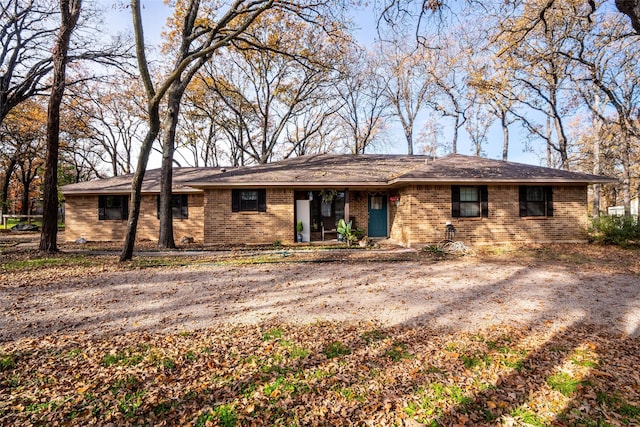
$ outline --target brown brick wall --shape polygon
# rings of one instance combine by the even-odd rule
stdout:
[[[586,230],[588,223],[586,186],[553,186],[553,198],[554,216],[547,218],[519,218],[519,203],[518,186],[502,185],[488,187],[489,207],[489,218],[460,219],[451,217],[451,188],[447,185],[429,185],[427,186],[411,186],[403,188],[400,193],[401,199],[395,219],[392,224],[391,237],[408,246],[418,246],[436,242],[444,238],[445,222],[450,221],[457,229],[456,239],[472,244],[554,242],[586,241]]]
[[[554,217],[548,218],[519,218],[518,186],[507,185],[489,186],[489,217],[480,219],[455,219],[451,217],[451,189],[449,185],[413,185],[397,190],[401,202],[397,207],[387,199],[389,212],[390,237],[408,246],[419,246],[434,243],[444,238],[444,228],[447,221],[452,222],[457,229],[456,239],[472,244],[566,241],[586,241],[586,228],[588,223],[586,186],[553,186]],[[267,212],[231,212],[231,190],[211,190],[203,194],[189,195],[189,218],[185,220],[174,220],[174,235],[177,242],[185,235],[193,236],[196,241],[210,245],[223,244],[269,244],[274,242],[291,243],[295,241],[294,204],[294,191],[290,189],[267,189]],[[98,196],[66,196],[66,241],[73,241],[82,236],[90,240],[114,241],[123,240],[127,221],[98,221]],[[159,221],[156,216],[156,196],[143,196],[137,239],[157,241]],[[367,191],[360,191],[357,198],[354,191],[350,196],[349,215],[356,217],[356,226],[366,231],[368,223]]]
[[[349,217],[355,217],[355,227],[361,229],[366,233],[367,228],[368,224],[368,210],[367,191],[350,191],[349,200]]]
[[[98,220],[98,196],[78,196],[66,195],[65,200],[65,239],[72,242],[81,237],[85,238],[90,241],[123,241],[126,231],[127,221],[103,220]],[[189,194],[188,199],[188,219],[174,219],[174,237],[177,244],[183,236],[191,236],[200,244],[203,240],[203,233],[204,211],[203,207],[204,199],[203,194]],[[157,217],[157,195],[144,195],[141,201],[141,209],[136,236],[137,240],[146,240],[157,241],[159,230],[159,221]]]
[[[231,190],[227,189],[223,190],[213,189],[205,191],[205,211],[204,232],[205,244],[213,245],[220,244],[267,244],[279,241],[283,243],[293,243],[295,239],[294,200],[294,189],[266,189],[266,212],[232,212],[231,199]]]

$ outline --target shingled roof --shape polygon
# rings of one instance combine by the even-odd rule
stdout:
[[[613,178],[471,156],[452,154],[436,159],[427,156],[381,155],[372,154],[364,155],[319,154],[299,157],[267,164],[234,168],[174,168],[174,192],[187,192],[212,187],[302,187],[306,188],[347,187],[351,188],[397,186],[409,183],[469,183],[473,182],[496,183],[549,183],[582,184],[616,182]],[[64,186],[62,190],[65,194],[84,193],[126,193],[130,191],[131,174],[117,177]],[[160,169],[146,171],[143,192],[156,194],[160,189]]]
[[[131,192],[131,185],[133,174],[126,174],[104,179],[100,179],[63,186],[61,191],[65,194],[127,194]],[[201,191],[185,184],[188,181],[198,179],[204,175],[208,177],[221,173],[220,168],[196,168],[186,167],[186,168],[173,168],[173,191],[185,193],[192,192],[201,192]],[[160,189],[161,169],[152,169],[146,171],[142,188],[142,193],[159,193]]]
[[[422,156],[384,155],[356,155],[321,154],[317,155],[302,156],[272,163],[238,168],[229,168],[224,173],[207,177],[203,175],[201,179],[193,180],[188,184],[197,187],[233,185],[276,186],[287,186],[324,187],[328,185],[339,186],[359,186],[386,185],[389,181],[413,170],[424,164],[426,158]]]
[[[235,186],[250,185],[257,186],[310,187],[343,186],[351,188],[361,186],[382,186],[399,185],[407,183],[455,183],[478,182],[503,183],[567,183],[580,184],[613,182],[617,180],[606,177],[478,157],[454,154],[434,159],[428,156],[382,155],[351,155],[323,154],[294,158],[268,164],[228,170],[223,173],[210,176],[203,174],[201,178],[188,182],[191,186],[203,188],[215,186]]]
[[[451,154],[446,156],[424,163],[417,168],[402,175],[389,183],[408,182],[445,182],[460,183],[480,181],[484,182],[505,183],[596,183],[615,182],[617,179],[597,175],[574,172],[563,170],[519,163],[457,154]]]

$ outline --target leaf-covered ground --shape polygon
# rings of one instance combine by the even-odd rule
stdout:
[[[319,322],[293,325],[284,320],[248,325],[230,325],[170,333],[150,332],[95,334],[90,331],[27,337],[0,343],[0,425],[213,425],[230,426],[275,425],[289,426],[328,425],[412,426],[417,425],[472,425],[597,426],[640,425],[640,337],[624,335],[609,328],[578,323],[562,328],[538,323],[520,327],[500,325],[467,331],[429,327],[389,326],[373,322]],[[1,250],[0,286],[43,286],[54,280],[102,277],[113,272],[166,268],[212,262],[213,253],[191,256],[139,256],[132,263],[118,264],[114,255],[97,255],[78,251],[45,258],[31,251],[12,250]],[[531,247],[512,250],[488,248],[474,261],[539,266],[548,264],[603,274],[640,275],[639,252],[607,247],[580,245]],[[261,263],[329,262],[342,269],[361,261],[375,269],[393,262],[446,263],[450,260],[419,253],[377,253],[373,251],[314,251],[290,253],[286,249],[268,252],[240,251],[215,254],[215,262],[228,266]]]
[[[99,424],[126,425],[398,425],[639,425],[640,417],[639,339],[614,336],[582,326],[553,333],[523,329],[497,328],[472,334],[405,328],[383,328],[373,324],[319,323],[301,326],[280,324],[234,327],[178,334],[129,334],[98,339],[81,336],[63,336],[24,340],[0,346],[0,425],[76,425]]]

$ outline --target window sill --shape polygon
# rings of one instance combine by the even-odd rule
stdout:
[[[250,215],[254,215],[264,213],[266,213],[266,211],[236,211],[231,213],[233,214]]]
[[[457,218],[453,218],[453,220],[458,221],[479,221],[483,220],[483,217],[455,217]]]
[[[547,220],[553,217],[545,216],[522,216],[521,219],[526,220]]]

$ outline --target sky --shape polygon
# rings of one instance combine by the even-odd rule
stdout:
[[[163,0],[142,0],[142,15],[147,46],[158,46],[161,41],[161,34],[171,10],[165,5]],[[525,131],[518,124],[510,126],[510,144],[508,160],[523,163],[538,165],[543,165],[542,149],[539,153],[526,152],[524,143],[526,139]],[[371,46],[375,43],[378,35],[376,28],[376,17],[372,7],[352,10],[352,17],[356,28],[355,36],[362,45]],[[106,3],[107,14],[105,20],[107,31],[112,34],[123,32],[132,33],[131,17],[129,8],[117,7],[113,6],[115,0],[102,0]],[[379,152],[391,154],[407,154],[406,140],[400,126],[396,123],[389,123],[387,134],[387,143]],[[485,156],[494,159],[502,159],[502,131],[497,120],[491,128],[488,135],[488,143],[483,150]],[[472,146],[466,133],[463,128],[459,131],[458,146],[458,153],[473,155]],[[452,139],[453,120],[442,117],[439,121],[443,128],[443,137],[448,144]],[[415,140],[423,126],[428,113],[422,113],[416,122],[414,133]],[[160,159],[157,154],[152,154],[149,167],[159,167]],[[419,147],[414,146],[415,154],[421,154]],[[406,43],[415,43],[415,39],[409,39]]]

